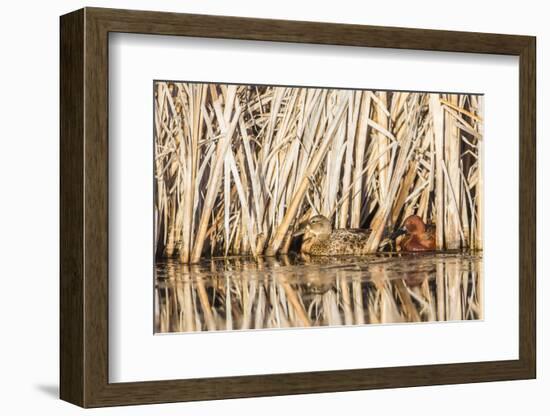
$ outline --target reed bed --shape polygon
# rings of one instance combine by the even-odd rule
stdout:
[[[271,256],[290,253],[294,242],[293,235],[311,215],[320,213],[331,219],[335,228],[373,228],[368,244],[372,252],[377,251],[385,230],[394,228],[413,212],[437,227],[437,249],[482,249],[482,144],[483,138],[482,97],[475,95],[377,91],[167,82],[156,82],[154,86],[155,208],[155,252],[158,258],[178,258],[182,265],[193,265],[205,258],[230,255]],[[285,296],[277,315],[281,321],[295,318],[284,290],[275,289],[278,296]],[[268,302],[272,289],[262,288],[263,302]],[[344,321],[357,318],[353,307],[344,317]],[[354,299],[356,295],[351,282],[345,296]],[[250,326],[257,317],[261,322],[275,318],[248,316]],[[291,304],[301,301],[290,296]],[[184,290],[180,297],[188,296]]]
[[[163,263],[156,289],[156,305],[155,332],[186,332],[351,325],[468,320],[482,319],[482,276],[481,257],[476,255],[438,255],[420,257],[390,258],[379,257],[351,260],[330,259],[320,260],[316,263],[298,263],[288,256],[252,259],[228,258],[203,262],[197,265],[183,265],[176,258]]]

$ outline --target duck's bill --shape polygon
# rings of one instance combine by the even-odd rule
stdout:
[[[400,236],[406,233],[406,229],[404,227],[400,227],[402,228],[399,228],[392,233],[390,237],[391,240],[394,240]]]
[[[303,235],[305,232],[306,231],[305,228],[301,228],[303,229],[298,230],[295,232],[294,232],[292,236],[295,237],[297,237]]]

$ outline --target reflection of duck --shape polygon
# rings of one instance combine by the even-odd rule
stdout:
[[[301,253],[316,256],[351,255],[358,255],[367,254],[367,241],[371,233],[371,229],[339,229],[333,230],[330,220],[322,215],[316,215],[309,220],[304,230],[304,235],[301,247]]]
[[[405,219],[403,227],[400,228],[393,233],[392,238],[393,240],[403,234],[407,234],[399,241],[399,245],[402,251],[412,252],[427,251],[432,251],[436,249],[435,238],[435,228],[431,225],[427,226],[419,216],[415,215],[411,215]]]
[[[334,272],[328,273],[321,270],[313,271],[306,272],[303,278],[305,285],[304,289],[306,293],[313,294],[323,294],[333,288],[336,284],[336,280]]]

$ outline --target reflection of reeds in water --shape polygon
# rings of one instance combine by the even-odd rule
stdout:
[[[375,251],[386,227],[393,227],[413,212],[437,226],[437,245],[439,249],[481,249],[481,178],[482,96],[462,94],[439,94],[185,83],[155,82],[155,240],[157,256],[177,257],[185,264],[197,263],[208,255],[253,255],[287,253],[291,244],[291,234],[311,213],[320,213],[330,218],[336,228],[374,228],[368,246]],[[353,287],[348,295],[353,299],[357,296]]]
[[[482,287],[481,258],[476,255],[459,253],[415,256],[408,255],[399,257],[374,255],[366,259],[308,259],[305,263],[286,256],[256,259],[226,258],[189,266],[175,261],[168,261],[157,266],[155,332],[180,332],[343,325],[462,320],[482,319],[481,291]]]

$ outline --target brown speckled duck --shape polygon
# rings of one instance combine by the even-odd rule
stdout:
[[[433,251],[436,247],[435,240],[435,227],[426,225],[420,217],[416,215],[411,215],[405,219],[402,227],[395,231],[392,236],[392,239],[395,239],[401,235],[406,234],[399,242],[399,246],[402,251],[409,252]]]
[[[316,215],[310,218],[305,228],[301,249],[302,254],[314,256],[358,255],[363,255],[368,253],[367,248],[367,241],[371,233],[371,229],[333,229],[330,220],[322,215]]]

